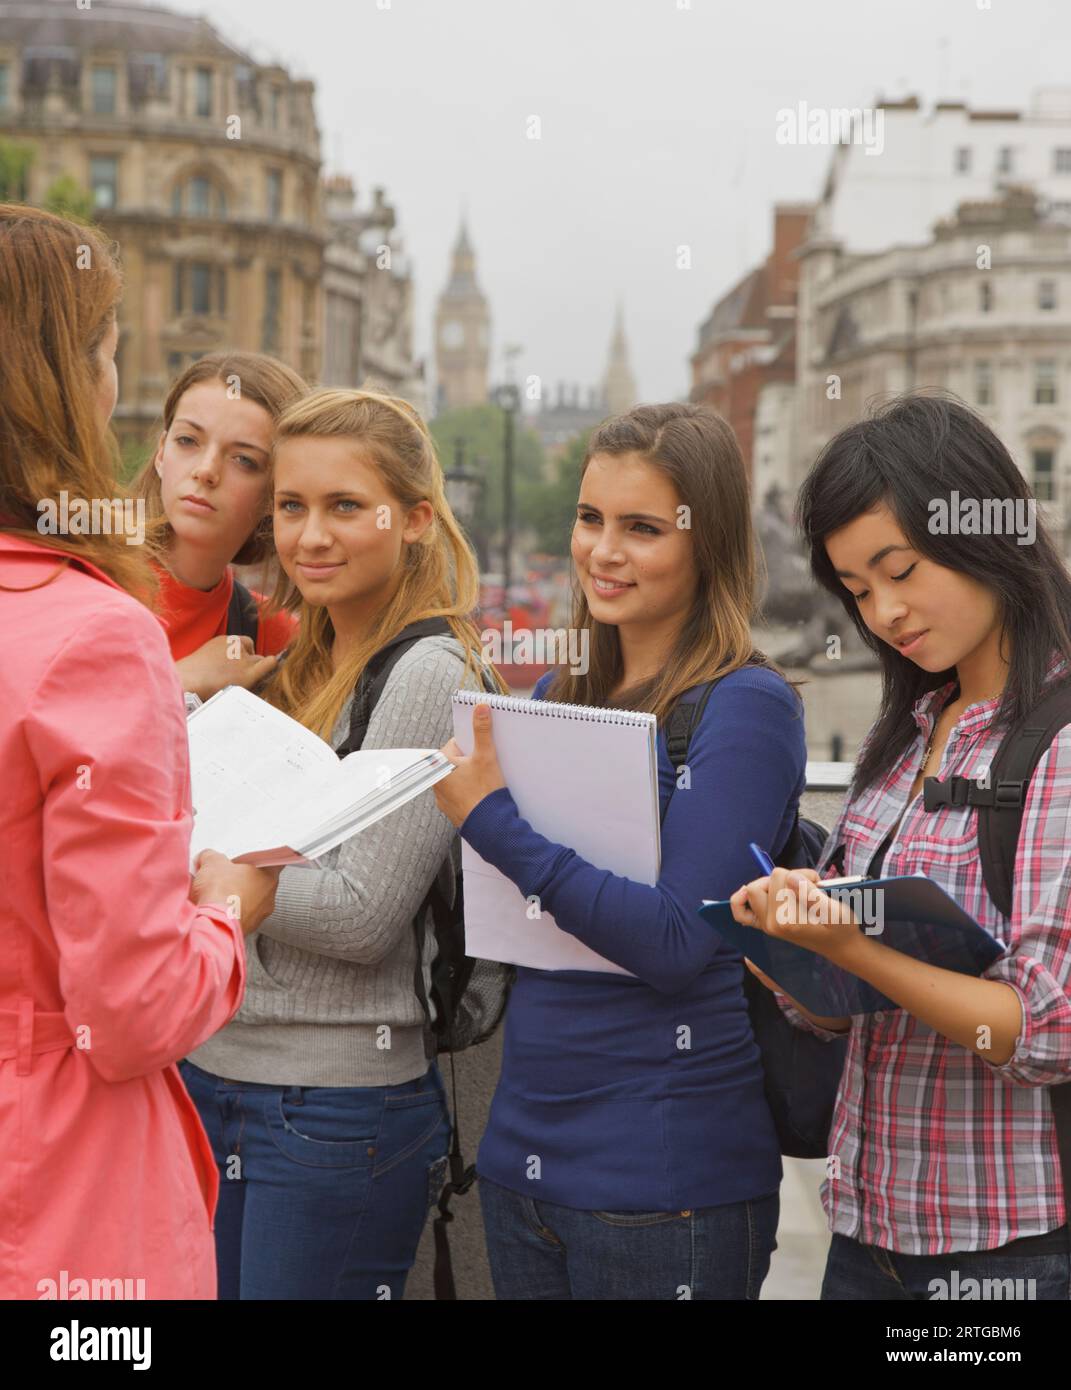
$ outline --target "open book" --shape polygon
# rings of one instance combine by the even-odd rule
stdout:
[[[202,849],[214,849],[237,861],[261,867],[271,865],[305,865],[418,796],[452,771],[452,764],[437,750],[417,749],[360,750],[340,759],[329,744],[277,709],[242,688],[231,685],[191,713],[188,720],[194,825],[191,843],[191,868]]]

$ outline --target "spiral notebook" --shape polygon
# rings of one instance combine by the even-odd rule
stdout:
[[[491,705],[495,747],[504,777],[522,817],[547,838],[567,846],[597,867],[648,885],[657,882],[660,861],[659,818],[655,717],[649,714],[457,690],[453,697],[454,735],[464,753],[472,750],[472,709],[477,702]],[[518,887],[463,842],[466,948],[468,955],[540,969],[598,971],[629,974],[559,928],[550,913],[524,899]]]

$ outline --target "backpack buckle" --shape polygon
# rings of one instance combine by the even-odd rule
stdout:
[[[924,809],[928,812],[934,811],[944,806],[961,807],[967,804],[968,796],[968,779],[954,776],[944,781],[931,777],[925,778],[923,783]]]
[[[995,790],[994,805],[998,808],[1013,809],[1021,806],[1023,802],[1023,789],[1024,785],[1022,781],[1008,781],[1002,780],[997,783]]]

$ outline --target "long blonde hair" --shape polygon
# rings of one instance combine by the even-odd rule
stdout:
[[[735,435],[727,422],[709,408],[687,403],[643,405],[605,421],[590,434],[580,478],[595,455],[638,455],[669,478],[686,510],[697,580],[694,598],[674,647],[658,674],[611,699],[610,693],[621,679],[623,666],[618,628],[593,619],[582,589],[576,584],[572,624],[590,634],[589,670],[582,676],[560,668],[547,691],[547,698],[578,704],[618,705],[655,714],[662,723],[685,690],[750,664],[777,668],[752,645],[751,627],[760,564],[751,520],[747,474]]]
[[[99,423],[95,395],[100,379],[98,351],[114,320],[123,287],[116,252],[96,230],[30,206],[0,203],[0,528],[58,552],[60,567],[72,556],[93,564],[139,600],[149,602],[156,586],[144,546],[129,546],[122,534],[42,534],[38,529],[41,502],[59,502],[61,492],[86,501],[120,499],[130,496],[117,482],[117,450],[113,434]]]
[[[327,740],[367,663],[382,646],[410,623],[442,616],[466,653],[464,679],[480,665],[480,639],[471,616],[478,602],[478,571],[475,558],[446,498],[442,471],[431,436],[416,411],[405,400],[385,394],[357,390],[321,389],[291,404],[277,421],[276,442],[311,437],[348,439],[372,460],[392,494],[406,511],[426,499],[432,506],[434,519],[419,539],[404,547],[399,584],[363,639],[334,672],[330,658],[334,631],[326,607],[304,604],[298,591],[282,573],[273,599],[300,616],[300,628],[288,654],[262,693],[266,699]],[[495,671],[495,682],[502,691],[507,688]]]

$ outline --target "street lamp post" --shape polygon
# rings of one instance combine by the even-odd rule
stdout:
[[[472,535],[483,480],[477,473],[464,469],[464,456],[465,440],[459,436],[455,440],[453,468],[443,475],[447,498],[456,517],[465,531]]]
[[[503,538],[503,597],[504,617],[509,615],[509,598],[512,574],[513,519],[514,445],[514,418],[519,405],[519,390],[511,382],[498,387],[496,399],[504,414]]]

